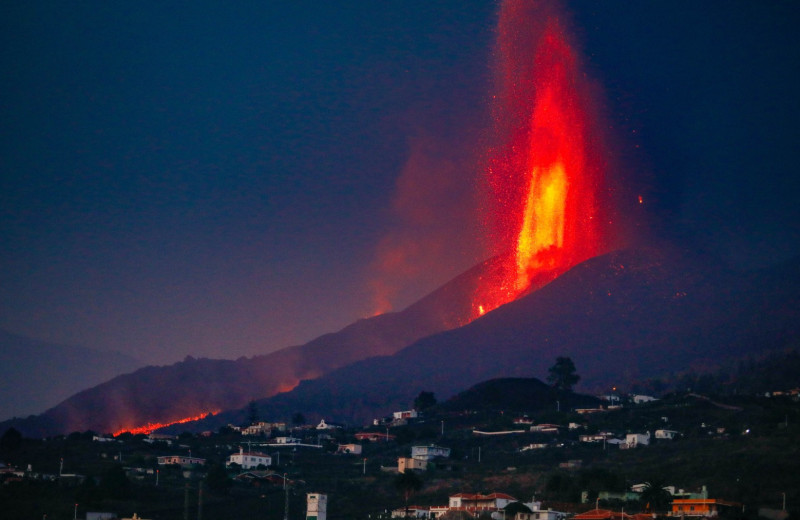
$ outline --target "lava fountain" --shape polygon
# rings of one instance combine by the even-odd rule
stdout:
[[[478,316],[544,285],[575,265],[607,250],[607,221],[604,217],[600,198],[604,191],[606,163],[594,100],[596,90],[583,73],[564,26],[564,15],[557,10],[554,3],[507,0],[501,7],[498,26],[496,84],[494,100],[494,133],[498,143],[488,151],[488,179],[493,199],[487,206],[487,220],[495,254],[500,255],[493,271],[483,280],[473,299],[473,316]]]

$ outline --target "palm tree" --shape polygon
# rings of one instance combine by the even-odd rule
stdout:
[[[645,487],[640,496],[640,501],[643,505],[644,509],[649,512],[665,512],[670,506],[672,499],[671,494],[666,490],[662,479],[653,479],[645,483]]]

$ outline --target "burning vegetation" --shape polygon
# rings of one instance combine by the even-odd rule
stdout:
[[[214,414],[219,413],[219,410],[211,412],[203,413],[196,415],[179,419],[174,421],[162,423],[156,422],[150,422],[141,426],[129,428],[123,428],[118,431],[114,432],[114,437],[123,433],[140,434],[148,434],[161,428],[178,424],[182,424],[199,420]]]

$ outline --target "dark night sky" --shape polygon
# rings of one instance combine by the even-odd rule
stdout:
[[[78,5],[32,0],[2,7],[0,21],[0,328],[44,340],[122,351],[151,363],[170,363],[188,355],[227,358],[264,353],[333,331],[376,311],[375,287],[394,290],[388,297],[399,309],[485,257],[479,220],[474,210],[488,115],[495,2],[475,0],[354,2],[338,7],[321,2],[175,3],[82,2]],[[736,268],[759,267],[800,254],[800,183],[797,176],[800,60],[800,10],[795,2],[611,2],[567,3],[588,73],[603,85],[620,161],[632,192],[644,193],[656,233],[676,235],[711,249]],[[389,264],[389,253],[405,253],[405,262]]]

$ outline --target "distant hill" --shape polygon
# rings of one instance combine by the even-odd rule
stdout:
[[[463,327],[426,337],[391,356],[374,357],[342,368],[259,403],[265,415],[284,418],[297,411],[309,417],[324,416],[332,420],[363,422],[409,406],[420,390],[433,391],[441,401],[478,382],[497,377],[543,377],[558,355],[571,356],[582,379],[578,388],[600,391],[625,382],[693,368],[708,371],[726,360],[782,348],[800,336],[800,259],[767,269],[743,274],[726,270],[711,258],[670,247],[621,250],[588,260],[541,289],[504,306]],[[220,416],[221,421],[237,415]]]
[[[53,406],[82,389],[96,385],[126,372],[131,372],[145,364],[130,356],[116,352],[107,352],[81,347],[47,343],[0,330],[0,367],[14,367],[14,370],[4,370],[0,382],[0,420],[15,417],[25,417]]]
[[[471,410],[503,410],[521,412],[531,412],[556,408],[556,401],[565,410],[573,408],[593,407],[599,404],[600,400],[593,396],[583,395],[570,392],[557,392],[550,386],[535,378],[498,378],[479,383],[466,390],[459,393],[439,405],[439,409],[448,411]]]

